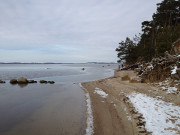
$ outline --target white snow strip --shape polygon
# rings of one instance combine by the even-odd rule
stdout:
[[[103,98],[105,98],[109,95],[107,94],[102,90],[98,88],[95,88],[94,93],[100,94],[99,95]]]
[[[180,107],[178,106],[173,105],[172,103],[164,102],[165,101],[154,99],[156,98],[148,97],[148,96],[144,94],[140,94],[134,93],[128,96],[130,100],[133,104],[137,111],[142,114],[145,119],[146,123],[145,128],[146,126],[147,131],[152,132],[153,135],[169,135],[178,134],[179,131],[180,133]]]
[[[87,122],[86,135],[92,135],[94,133],[93,128],[94,128],[93,125],[93,118],[91,106],[91,102],[90,98],[89,93],[86,93],[85,95],[87,99],[86,98],[87,106],[87,115],[88,113]]]
[[[176,65],[172,71],[171,69],[172,73],[171,71],[172,76],[174,74],[176,74],[177,67]]]
[[[82,83],[79,83],[79,86],[86,92],[85,97],[86,97],[86,101],[87,105],[86,104],[87,108],[87,124],[86,131],[86,135],[93,135],[94,131],[93,120],[93,116],[91,106],[91,102],[89,94],[85,88],[80,84]]]

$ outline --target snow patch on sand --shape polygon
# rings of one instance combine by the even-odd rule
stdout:
[[[87,106],[87,115],[88,113],[87,122],[86,135],[92,135],[94,133],[93,128],[94,128],[93,125],[93,118],[91,106],[91,102],[90,98],[89,93],[86,93],[85,95],[87,99],[86,98]]]
[[[81,83],[79,83],[79,86],[87,93],[85,95],[86,99],[87,113],[87,122],[86,135],[93,135],[94,131],[93,120],[93,116],[91,106],[91,102],[89,94],[87,90],[83,87]]]
[[[95,88],[94,93],[100,94],[99,95],[103,98],[105,98],[109,95],[107,94],[102,90],[99,88]]]
[[[131,121],[132,119],[132,117],[131,116],[127,116],[128,120]]]
[[[165,101],[154,99],[156,98],[148,97],[147,95],[138,93],[134,93],[128,96],[130,100],[133,104],[137,111],[142,114],[145,119],[146,123],[145,128],[146,126],[147,131],[152,132],[153,135],[163,135],[178,134],[180,131],[180,107],[178,106],[173,105],[172,103],[164,102]]]
[[[176,93],[178,89],[175,87],[163,87],[165,86],[161,87],[162,90],[167,91],[166,93],[169,94]]]

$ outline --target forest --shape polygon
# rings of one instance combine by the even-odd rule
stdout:
[[[157,57],[163,56],[165,51],[170,51],[173,42],[180,38],[180,0],[163,0],[162,2],[157,4],[157,11],[152,16],[152,20],[150,21],[143,21],[141,26],[142,32],[136,35],[131,39],[128,37],[123,41],[120,42],[118,47],[116,48],[117,54],[118,52],[117,57],[119,58],[118,62],[125,62],[128,64],[133,64],[137,62],[138,61],[147,61],[145,62],[151,61],[152,58]]]

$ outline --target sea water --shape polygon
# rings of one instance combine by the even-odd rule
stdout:
[[[84,93],[82,89],[78,85],[78,83],[96,80],[112,76],[117,66],[116,64],[52,64],[0,64],[0,80],[6,81],[6,84],[0,84],[0,134],[3,135],[70,135],[81,135],[85,134],[86,122],[86,105]],[[32,79],[38,81],[40,80],[55,81],[55,84],[44,84],[36,83],[38,84],[18,85],[11,85],[9,82],[10,79],[16,79],[20,77],[24,77],[28,79]],[[86,70],[82,70],[83,67]]]

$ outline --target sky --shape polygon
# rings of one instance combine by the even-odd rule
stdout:
[[[118,43],[127,37],[131,37],[141,32],[141,22],[148,20],[152,20],[152,16],[156,11],[156,4],[163,0],[96,0],[0,0],[0,62],[75,62],[73,63],[88,62],[117,62],[117,52],[114,51],[118,47]]]

